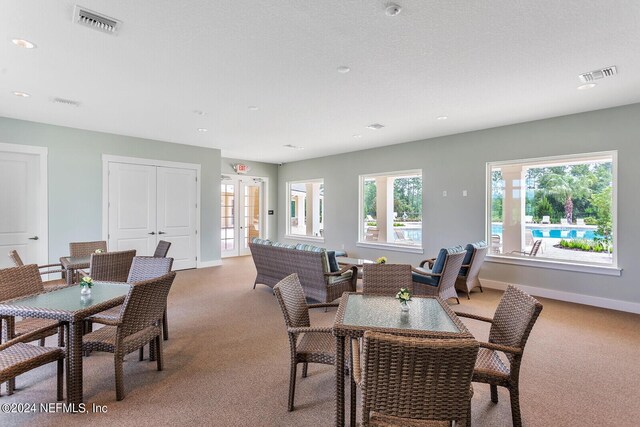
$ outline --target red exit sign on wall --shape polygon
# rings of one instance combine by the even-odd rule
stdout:
[[[236,164],[233,166],[236,173],[240,174],[244,174],[248,172],[250,167],[244,164]]]

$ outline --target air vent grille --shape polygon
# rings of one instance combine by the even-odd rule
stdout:
[[[616,66],[611,66],[599,70],[595,70],[587,73],[581,74],[578,76],[580,81],[583,83],[589,83],[602,78],[609,77],[613,76],[617,74],[617,70]]]
[[[108,34],[116,35],[119,30],[121,25],[121,21],[115,19],[107,16],[87,9],[77,4],[74,9],[73,21],[79,24]]]
[[[80,102],[68,99],[60,98],[55,98],[51,101],[56,104],[60,104],[69,106],[78,107],[80,104]]]

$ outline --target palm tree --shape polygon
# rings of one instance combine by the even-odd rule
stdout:
[[[573,199],[584,198],[589,197],[591,193],[590,185],[593,178],[593,174],[586,174],[581,170],[576,174],[571,173],[573,166],[560,169],[556,167],[549,168],[549,172],[543,176],[540,182],[540,186],[544,188],[547,193],[555,197],[559,202],[564,204],[565,217],[571,225],[573,216]]]

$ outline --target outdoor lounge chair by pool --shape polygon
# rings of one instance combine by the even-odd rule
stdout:
[[[576,225],[579,226],[584,226],[586,225],[584,220],[583,218],[580,218],[576,219]]]
[[[550,216],[546,215],[542,217],[541,224],[550,224]]]

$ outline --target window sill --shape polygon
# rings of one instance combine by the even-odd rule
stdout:
[[[286,239],[293,240],[312,241],[310,242],[323,243],[325,241],[323,237],[310,236],[298,235],[291,235],[287,234],[283,237]]]
[[[379,249],[383,249],[391,251],[411,253],[416,253],[423,254],[424,252],[422,246],[415,246],[399,245],[387,243],[375,243],[367,241],[368,242],[357,242],[356,245],[357,247],[372,248]]]
[[[584,273],[605,275],[614,276],[621,276],[622,269],[615,266],[610,266],[587,264],[582,264],[556,260],[534,258],[514,257],[495,255],[486,255],[486,261],[495,263],[517,265],[538,268],[543,268],[557,270],[571,271]]]

